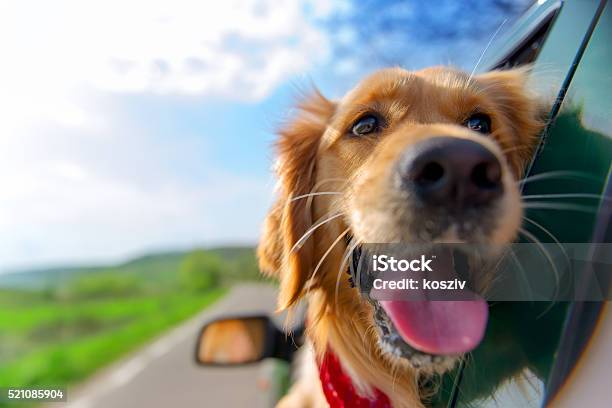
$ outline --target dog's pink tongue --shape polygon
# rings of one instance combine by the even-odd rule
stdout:
[[[394,324],[404,341],[416,349],[430,354],[451,355],[468,352],[475,348],[483,338],[488,318],[488,305],[484,299],[466,301],[380,301],[381,305]]]

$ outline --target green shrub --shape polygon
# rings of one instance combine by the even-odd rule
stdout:
[[[195,250],[188,254],[180,265],[179,274],[181,285],[185,288],[192,291],[204,291],[218,286],[223,268],[223,263],[219,257],[204,250]]]
[[[61,287],[57,290],[61,298],[76,299],[86,299],[108,297],[122,297],[134,295],[142,292],[143,286],[143,280],[135,276],[121,274],[108,272],[109,273],[100,273],[86,274],[69,281],[65,287]]]

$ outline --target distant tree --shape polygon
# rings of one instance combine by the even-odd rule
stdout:
[[[223,268],[223,264],[219,257],[204,250],[195,250],[188,254],[180,265],[179,272],[180,283],[184,288],[195,291],[203,291],[218,286]]]
[[[54,293],[61,298],[72,299],[86,299],[110,297],[127,297],[137,295],[143,292],[144,286],[144,282],[135,276],[122,274],[110,270],[102,272],[85,274],[76,277],[71,280],[65,285],[61,285]]]

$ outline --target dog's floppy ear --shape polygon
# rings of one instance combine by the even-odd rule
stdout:
[[[544,125],[545,114],[548,108],[536,94],[530,91],[528,81],[530,70],[529,66],[507,70],[491,71],[478,76],[478,80],[486,86],[487,93],[491,95],[499,108],[498,112],[505,117],[505,123],[509,124],[512,132],[523,145],[534,146],[533,140],[540,132]],[[516,163],[510,163],[515,170],[521,172],[522,164],[526,163],[531,156],[532,152],[528,150],[519,150],[519,154],[512,155],[518,159]]]
[[[298,106],[298,111],[294,119],[281,128],[276,146],[278,158],[276,169],[279,180],[279,197],[267,216],[258,249],[259,267],[266,275],[278,277],[280,281],[279,309],[288,308],[299,299],[305,284],[312,271],[314,246],[311,238],[304,241],[301,246],[294,248],[296,244],[312,225],[312,214],[306,199],[293,199],[299,196],[311,193],[315,183],[316,159],[322,136],[335,109],[335,105],[324,97],[316,90],[311,96],[305,98]]]

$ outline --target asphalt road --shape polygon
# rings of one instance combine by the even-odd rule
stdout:
[[[248,366],[229,368],[203,368],[196,365],[193,360],[196,337],[202,324],[215,316],[238,313],[271,313],[275,306],[275,289],[269,285],[250,284],[235,287],[220,301],[194,318],[132,355],[97,374],[85,384],[74,390],[68,390],[68,401],[60,405],[56,403],[48,406],[76,408],[140,408],[169,407],[173,408],[206,407],[267,407],[273,403],[274,398],[271,392],[265,389],[265,376],[269,374],[271,369],[267,364],[279,364],[270,361]],[[276,320],[283,321],[283,316],[276,316]]]

